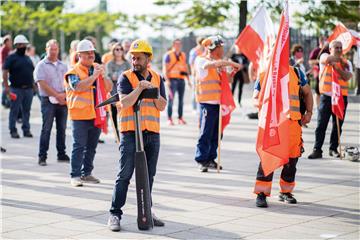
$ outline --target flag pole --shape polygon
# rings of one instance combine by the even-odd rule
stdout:
[[[337,115],[336,117],[337,131],[338,137],[338,141],[340,156],[341,161],[342,159],[342,152],[340,138],[340,128],[339,119]]]
[[[111,120],[111,124],[114,131],[115,139],[117,144],[119,145],[120,143],[118,132],[116,130],[114,121],[112,112],[111,105],[109,105],[109,111]],[[116,120],[117,122],[117,117]]]
[[[219,119],[218,136],[218,156],[217,169],[217,173],[220,173],[220,169],[221,157],[220,152],[221,154],[221,141],[222,125],[222,119],[221,108],[221,104],[219,104]]]

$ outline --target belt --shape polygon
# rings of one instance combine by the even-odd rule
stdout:
[[[11,87],[19,89],[28,89],[34,87],[31,85],[22,85],[20,86],[11,86]]]

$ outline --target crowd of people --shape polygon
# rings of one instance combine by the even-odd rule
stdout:
[[[186,124],[183,108],[186,81],[192,91],[193,99],[193,108],[199,112],[199,134],[194,158],[201,172],[206,172],[210,169],[222,169],[217,162],[219,115],[221,91],[221,71],[225,70],[232,81],[232,93],[238,87],[238,102],[241,107],[242,87],[255,76],[254,102],[260,113],[261,105],[258,98],[264,78],[264,74],[253,69],[248,59],[237,48],[232,56],[224,56],[224,42],[220,35],[197,39],[197,45],[190,51],[188,61],[180,39],[175,39],[170,50],[163,56],[162,73],[157,72],[151,67],[153,56],[152,46],[146,40],[138,39],[133,41],[112,39],[108,46],[109,51],[102,56],[96,50],[96,39],[91,36],[71,42],[68,65],[59,58],[59,43],[54,39],[50,39],[45,45],[46,53],[42,59],[36,57],[35,50],[24,35],[17,35],[12,44],[12,37],[7,35],[3,39],[1,54],[3,84],[2,105],[9,109],[9,129],[11,138],[16,139],[20,138],[16,125],[21,111],[23,137],[33,138],[29,121],[34,92],[37,89],[41,104],[42,124],[39,142],[38,161],[39,166],[46,166],[52,125],[56,121],[56,139],[57,161],[70,163],[70,182],[72,186],[79,187],[86,183],[101,183],[99,179],[92,174],[94,167],[93,163],[101,132],[108,133],[107,121],[113,124],[120,152],[120,167],[115,183],[108,223],[109,228],[113,231],[119,231],[129,183],[134,171],[135,145],[135,123],[133,107],[140,95],[145,89],[158,88],[159,99],[145,99],[141,104],[141,121],[144,147],[147,159],[150,188],[152,190],[160,148],[160,111],[167,109],[167,122],[169,126]],[[331,109],[331,70],[337,71],[346,109],[349,80],[352,76],[352,64],[342,56],[342,42],[334,41],[326,48],[322,41],[320,47],[313,50],[309,58],[310,70],[306,71],[302,46],[297,44],[292,47],[289,66],[290,130],[290,161],[282,168],[279,200],[292,204],[298,203],[292,194],[295,184],[296,164],[303,151],[301,126],[310,122],[313,111],[313,98],[307,75],[311,75],[316,84],[317,121],[314,150],[308,157],[312,159],[322,157],[322,147],[328,122],[332,115],[333,121],[329,152],[330,156],[339,157],[337,127]],[[258,169],[254,191],[257,196],[256,203],[257,207],[268,207],[266,197],[270,195],[273,173],[265,176],[261,163]],[[66,153],[65,132],[69,118],[71,120],[73,141],[71,156]],[[106,107],[94,108],[100,103],[118,93],[121,100]],[[173,103],[176,95],[178,96],[177,121],[173,121]],[[164,226],[164,222],[154,215],[154,226]],[[304,99],[304,112],[301,112],[301,95]],[[343,119],[339,124],[341,130]]]

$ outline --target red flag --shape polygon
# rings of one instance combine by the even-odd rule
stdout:
[[[354,44],[355,46],[356,44],[358,39],[341,23],[339,23],[335,28],[332,33],[327,40],[329,43],[334,40],[340,41],[342,43],[343,53],[344,54],[348,52]]]
[[[232,93],[230,89],[227,74],[225,70],[220,71],[221,87],[221,98],[220,103],[222,118],[222,132],[223,132],[225,128],[230,122],[231,114],[233,110],[234,110],[236,105],[235,104]]]
[[[109,132],[108,131],[107,127],[106,108],[104,105],[103,107],[97,108],[95,109],[96,115],[95,122],[94,120],[94,125],[98,128],[99,128],[105,133]],[[95,106],[106,100],[106,93],[104,85],[104,80],[101,75],[100,75],[98,79],[96,80],[96,84],[97,88],[96,91]]]
[[[259,124],[257,140],[257,152],[260,158],[263,170],[265,175],[268,175],[278,168],[287,163],[289,158],[289,125],[290,121],[288,117],[290,104],[288,91],[289,73],[289,21],[287,3],[281,16],[281,20],[275,46],[269,66],[266,71],[263,86],[260,93],[261,104],[261,108],[259,116]]]
[[[338,80],[338,74],[333,68],[332,71],[332,111],[339,119],[343,120],[344,116],[344,111],[345,109],[343,96],[341,91],[341,87]]]
[[[254,16],[250,23],[245,28],[238,37],[235,42],[243,54],[245,54],[257,67],[261,58],[265,57],[270,54],[270,50],[274,41],[274,32],[275,34],[273,23],[264,6],[261,6],[257,11]]]

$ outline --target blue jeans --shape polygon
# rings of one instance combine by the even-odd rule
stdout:
[[[30,130],[30,125],[29,121],[30,117],[30,113],[33,97],[33,89],[31,88],[26,89],[16,88],[11,87],[10,90],[11,92],[16,94],[17,97],[15,101],[11,100],[10,104],[9,123],[9,128],[10,132],[17,132],[16,123],[20,109],[21,107],[22,113],[22,128],[23,132],[29,132]]]
[[[332,119],[332,129],[330,137],[330,149],[333,150],[337,150],[338,146],[338,135],[337,130],[336,117],[332,112],[331,97],[325,95],[321,95],[320,98],[320,103],[318,111],[317,124],[317,126],[315,132],[315,142],[314,149],[321,150],[322,146],[324,142],[326,131],[330,117],[331,115]],[[345,120],[345,115],[348,101],[347,100],[347,96],[344,96],[344,103],[345,107],[344,118]],[[340,130],[340,135],[342,131],[343,120],[339,120]]]
[[[67,105],[51,104],[48,97],[41,97],[41,106],[42,120],[43,120],[40,138],[39,157],[42,156],[47,157],[47,152],[49,148],[50,136],[54,119],[55,117],[56,125],[56,147],[58,152],[58,156],[64,155],[66,147],[65,142],[65,134],[67,119]]]
[[[119,217],[120,218],[123,213],[121,209],[125,204],[127,195],[128,187],[134,171],[135,165],[135,132],[127,132],[125,133],[121,133],[120,142],[120,162],[120,167],[115,184],[112,198],[112,202],[110,210],[110,213]],[[151,192],[155,174],[156,174],[156,169],[158,158],[160,146],[160,135],[156,133],[143,132],[144,149],[145,151],[147,162],[149,179],[150,187],[150,192]]]
[[[93,169],[93,162],[96,151],[96,149],[101,131],[101,129],[94,126],[94,120],[73,120],[73,130],[72,128],[73,136],[73,148],[71,158],[71,177],[90,176]]]
[[[167,110],[168,118],[172,118],[172,111],[175,94],[177,91],[178,93],[178,99],[179,97],[178,106],[178,117],[179,119],[182,118],[183,114],[183,101],[185,89],[185,80],[182,79],[172,78],[170,80],[170,91],[168,97],[168,101]]]
[[[215,160],[217,156],[218,140],[219,115],[219,105],[208,104],[200,103],[200,134],[196,148],[195,159],[198,163],[205,163],[212,160]]]

